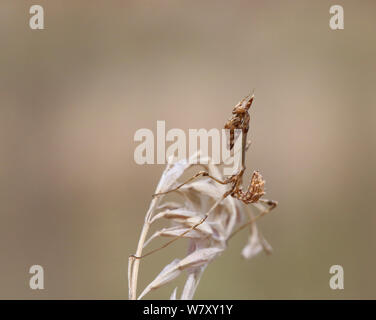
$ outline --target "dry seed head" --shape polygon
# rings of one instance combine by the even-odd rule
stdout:
[[[245,168],[244,161],[246,146],[246,137],[249,127],[250,118],[248,111],[253,101],[253,95],[245,98],[234,107],[231,118],[225,123],[225,129],[230,129],[230,150],[234,145],[235,137],[234,133],[235,129],[239,129],[243,132],[242,168],[238,173],[226,179],[222,174],[219,166],[212,163],[208,157],[208,165],[204,166],[208,172],[204,174],[196,174],[193,178],[201,176],[200,180],[195,181],[191,179],[182,184],[177,181],[184,172],[195,164],[200,156],[200,151],[189,159],[168,164],[161,178],[156,190],[157,197],[153,198],[146,216],[136,253],[129,258],[128,273],[129,293],[130,299],[137,299],[136,293],[139,263],[141,258],[149,255],[171,244],[174,240],[168,242],[163,246],[142,256],[142,250],[153,240],[158,237],[172,237],[176,240],[183,237],[189,240],[188,253],[183,259],[175,259],[165,267],[145,289],[138,298],[139,299],[148,293],[170,282],[179,276],[184,271],[188,274],[186,282],[181,294],[180,299],[192,299],[202,275],[208,264],[226,249],[228,240],[239,231],[250,225],[251,233],[248,242],[241,254],[246,258],[251,258],[261,251],[271,252],[271,247],[258,231],[255,221],[260,217],[271,211],[278,204],[272,200],[259,199],[265,194],[264,189],[265,182],[258,171],[253,172],[250,183],[246,191],[242,191],[242,179]],[[152,223],[161,218],[171,222],[171,226],[157,231],[147,239],[147,234]],[[176,190],[184,198],[181,203],[164,202],[160,205],[167,191]],[[254,217],[244,204],[251,204],[262,212],[258,216]],[[171,299],[177,299],[177,287],[171,295]],[[235,230],[238,224],[243,225]]]
[[[151,291],[155,290],[171,282],[178,277],[183,275],[183,270],[187,275],[187,280],[178,298],[176,288],[171,295],[171,299],[192,299],[202,275],[208,264],[226,249],[228,240],[238,225],[250,219],[248,208],[235,198],[230,196],[223,199],[207,220],[195,229],[190,230],[191,226],[201,219],[204,212],[226,192],[228,186],[215,183],[207,177],[203,177],[180,188],[178,193],[183,197],[181,203],[164,201],[164,196],[154,198],[151,202],[159,200],[162,202],[153,208],[146,223],[151,224],[158,220],[164,220],[170,223],[169,226],[156,231],[144,241],[143,248],[148,247],[156,238],[177,236],[189,230],[183,237],[188,240],[188,251],[182,259],[175,259],[165,267],[143,291],[138,297],[132,296],[132,298],[142,298]],[[177,179],[191,166],[184,160],[174,164],[168,165],[161,178],[161,182],[156,191],[163,191],[179,183]],[[254,222],[251,227],[252,233],[249,240],[242,253],[244,258],[252,258],[263,250],[267,252],[271,250],[265,239],[257,231],[257,227]],[[257,196],[262,192],[264,181],[259,173],[255,172],[252,177],[250,190]],[[219,166],[214,164],[210,161],[206,169],[220,179],[224,179]],[[131,292],[133,283],[133,272],[130,271],[129,281]],[[131,271],[133,260],[129,260]],[[252,205],[263,206],[259,202]],[[236,180],[236,175],[232,178]]]

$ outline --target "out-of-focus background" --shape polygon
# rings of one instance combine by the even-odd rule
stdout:
[[[127,279],[127,257],[135,251],[146,211],[164,165],[137,165],[134,160],[134,132],[142,127],[156,131],[156,120],[165,120],[168,128],[221,128],[236,103],[254,88],[256,93],[250,132],[253,143],[247,159],[248,170],[260,169],[267,182],[267,197],[279,201],[279,207],[260,222],[260,228],[275,250],[272,256],[261,255],[250,261],[242,260],[240,252],[247,239],[246,231],[235,238],[225,253],[207,268],[195,298],[208,299],[309,299],[376,298],[376,219],[375,215],[376,159],[376,62],[376,3],[372,1],[114,1],[22,1],[2,0],[0,7],[0,298],[106,298],[124,299],[128,298]],[[139,291],[173,258],[184,256],[186,243],[182,241],[141,262]],[[35,264],[43,265],[45,272],[45,290],[29,290],[29,267]],[[345,17],[345,30],[334,31],[329,28],[329,7],[334,4],[343,5]],[[30,30],[29,25],[29,9],[32,4],[42,5],[45,12],[45,30]],[[338,264],[344,267],[345,289],[333,291],[329,286],[329,267]],[[168,298],[176,283],[146,296],[150,298]]]

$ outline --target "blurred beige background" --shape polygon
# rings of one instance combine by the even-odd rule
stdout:
[[[104,1],[20,1],[2,0],[0,6],[0,280],[0,298],[104,298],[127,299],[127,256],[135,251],[145,212],[164,165],[137,165],[133,159],[135,131],[140,128],[156,129],[156,120],[166,120],[167,128],[221,128],[235,103],[255,87],[256,95],[251,124],[252,148],[248,154],[247,165],[249,170],[260,169],[267,182],[267,197],[279,201],[279,208],[261,221],[260,228],[275,249],[272,256],[261,255],[250,261],[243,260],[239,254],[247,238],[246,232],[233,239],[226,253],[207,268],[195,298],[208,299],[307,299],[376,298],[376,237],[375,233],[376,141],[375,81],[376,69],[376,3],[372,1]],[[184,255],[185,242],[181,241],[164,252],[160,252],[141,263],[140,290],[171,258]],[[40,263],[45,269],[45,291],[29,290],[29,266]],[[29,28],[29,9],[32,4],[41,4],[45,11],[45,30],[35,32]],[[329,29],[329,7],[333,4],[343,5],[345,12],[345,29],[339,32]],[[343,265],[345,272],[345,290],[335,292],[329,288],[329,267],[335,264]],[[147,298],[166,298],[175,286],[171,286],[152,293]]]

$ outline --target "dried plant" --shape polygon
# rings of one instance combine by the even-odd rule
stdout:
[[[189,159],[185,159],[175,163],[169,162],[160,180],[146,216],[135,255],[129,257],[128,271],[129,299],[141,299],[149,292],[169,283],[183,273],[187,272],[187,279],[179,299],[192,299],[201,277],[208,264],[226,249],[229,239],[239,231],[249,226],[251,231],[248,242],[242,251],[243,257],[249,259],[262,251],[271,252],[271,247],[261,234],[256,225],[256,220],[276,207],[277,202],[263,199],[265,182],[260,174],[256,170],[252,175],[250,183],[246,191],[242,191],[242,180],[245,169],[245,154],[249,146],[246,139],[249,126],[249,116],[248,111],[253,101],[253,95],[245,98],[233,109],[233,114],[229,121],[225,124],[225,128],[230,130],[229,149],[233,148],[237,129],[242,130],[242,169],[228,178],[223,177],[220,165],[214,165],[209,157],[204,161],[200,157],[201,163],[208,163],[207,165],[197,164],[200,153],[199,151]],[[163,269],[137,298],[137,285],[139,266],[141,259],[171,244],[179,238],[187,238],[189,242],[187,255],[182,259],[175,259],[167,265]],[[143,255],[143,249],[153,240],[158,237],[171,237],[173,238],[162,246]],[[157,231],[147,239],[146,238],[152,224],[159,219],[165,219],[170,222],[170,226]],[[190,167],[202,166],[205,170],[199,172],[187,181],[180,184],[178,180]],[[180,203],[164,201],[165,194],[175,191],[183,197]],[[255,217],[246,204],[251,204],[261,213]],[[171,293],[171,299],[177,299],[177,288]],[[203,179],[195,180],[199,177]]]

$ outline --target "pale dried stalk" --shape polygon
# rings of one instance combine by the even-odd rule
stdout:
[[[146,213],[144,223],[139,240],[135,256],[141,256],[143,251],[145,241],[151,225],[152,221],[152,217],[155,210],[163,197],[157,197],[152,199],[148,212]],[[137,291],[137,284],[140,260],[129,256],[128,267],[128,272],[129,294],[129,299],[134,300],[136,299]],[[172,183],[171,184],[171,180],[167,179],[167,174],[172,166],[171,162],[170,160],[156,189],[155,193],[161,192],[162,189],[170,187]],[[177,176],[172,182],[177,179],[181,175],[177,174]],[[183,166],[188,166],[188,164],[183,162]],[[172,174],[172,178],[174,178],[174,171]]]

